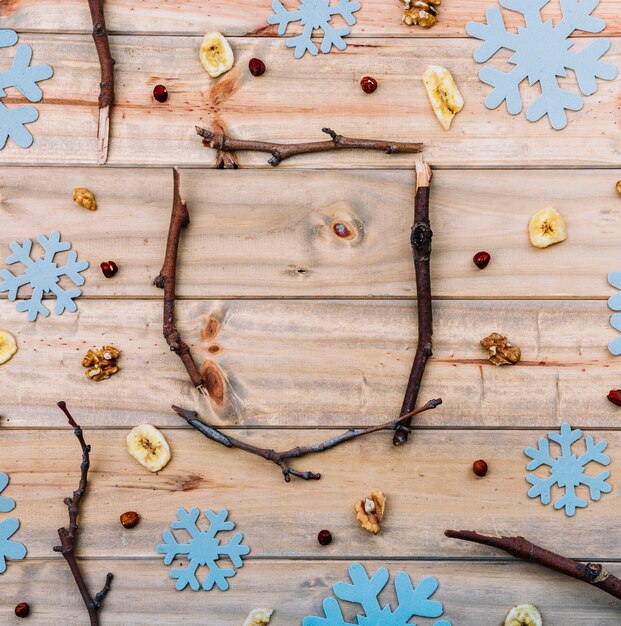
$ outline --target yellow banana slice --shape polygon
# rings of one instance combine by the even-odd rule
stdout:
[[[171,456],[170,448],[162,433],[153,426],[148,424],[144,424],[134,427],[127,436],[126,441],[128,452],[141,464],[152,472],[156,472],[164,468],[170,460]]]
[[[10,360],[17,351],[17,344],[14,336],[9,332],[5,330],[0,330],[0,365]]]
[[[528,229],[531,244],[538,248],[544,248],[567,239],[567,229],[565,221],[559,213],[553,208],[546,208],[533,215],[529,220]]]
[[[251,610],[243,624],[243,626],[260,626],[264,625],[269,624],[271,617],[273,613],[273,609],[261,608],[257,608],[252,610]]]
[[[540,613],[534,605],[530,604],[523,604],[514,607],[510,610],[504,622],[504,626],[543,626],[543,621]]]
[[[229,43],[221,33],[215,31],[210,32],[205,35],[200,48],[200,60],[203,66],[213,79],[230,70],[234,63],[234,55]]]
[[[429,65],[425,70],[422,77],[427,93],[429,99],[437,119],[445,130],[449,130],[453,119],[458,112],[461,111],[464,105],[464,101],[450,72],[445,68],[441,66]]]

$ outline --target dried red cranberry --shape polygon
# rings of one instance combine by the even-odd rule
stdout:
[[[153,96],[155,100],[161,103],[166,102],[168,98],[168,94],[166,86],[159,84],[154,87],[153,92]]]
[[[378,85],[377,81],[372,77],[366,76],[361,79],[360,84],[363,91],[368,94],[373,93],[377,89]]]
[[[252,58],[249,62],[249,70],[252,75],[256,77],[260,76],[265,73],[266,69],[265,63],[261,60],[257,58]]]
[[[473,471],[476,476],[482,477],[486,475],[488,470],[488,465],[484,460],[480,459],[473,463]]]
[[[489,264],[491,257],[489,253],[484,251],[480,251],[473,256],[473,261],[476,266],[481,270],[485,268]]]
[[[118,272],[118,268],[117,264],[113,261],[106,262],[102,262],[100,266],[105,277],[107,278],[111,278]]]
[[[30,608],[27,602],[20,602],[15,608],[15,615],[18,617],[24,618],[28,616],[30,611]]]
[[[621,406],[621,389],[613,389],[615,390],[610,390],[609,394],[607,395],[607,399],[614,404],[618,406]]]
[[[332,536],[330,531],[325,529],[319,532],[317,538],[320,545],[325,546],[329,545],[332,541]]]

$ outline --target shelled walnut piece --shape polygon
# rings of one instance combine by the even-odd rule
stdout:
[[[97,209],[97,205],[94,194],[86,188],[75,188],[73,191],[73,200],[75,204],[89,210],[94,211]]]
[[[356,518],[362,528],[368,532],[375,534],[379,533],[381,529],[380,524],[384,516],[386,499],[385,495],[380,491],[373,491],[371,495],[360,500],[355,504]]]
[[[404,5],[404,9],[402,18],[402,22],[408,26],[417,25],[423,28],[429,28],[436,23],[437,11],[435,7],[441,5],[441,0],[402,0]]]
[[[100,381],[108,378],[119,371],[117,361],[120,357],[120,351],[112,346],[103,346],[95,350],[89,349],[82,362],[82,366],[87,368],[85,374],[88,379],[96,381]]]
[[[493,333],[480,341],[480,345],[488,350],[488,359],[494,364],[498,366],[515,364],[520,360],[521,356],[520,348],[511,344],[506,337],[498,333]]]

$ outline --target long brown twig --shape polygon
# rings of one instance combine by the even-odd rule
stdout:
[[[339,135],[330,128],[323,128],[322,131],[330,136],[331,140],[312,142],[285,144],[270,142],[237,139],[231,138],[223,133],[205,129],[196,126],[196,133],[203,138],[203,145],[221,152],[230,153],[237,151],[255,151],[271,153],[271,158],[267,161],[271,166],[276,166],[284,160],[296,155],[329,151],[341,149],[362,149],[383,151],[388,154],[407,153],[418,153],[422,151],[423,143],[396,142],[377,140],[350,138]]]
[[[281,468],[285,481],[289,482],[292,475],[306,480],[317,480],[321,478],[321,474],[308,471],[303,472],[290,467],[286,461],[330,449],[345,442],[356,438],[383,430],[389,430],[400,431],[406,427],[403,422],[408,418],[425,411],[436,408],[441,403],[441,399],[434,399],[408,414],[376,426],[360,429],[350,429],[335,437],[321,443],[308,446],[299,446],[289,450],[278,452],[272,449],[258,447],[225,434],[213,427],[198,419],[198,414],[194,411],[187,410],[173,405],[172,407],[175,412],[206,437],[229,448],[236,448],[261,457],[276,464]]]
[[[101,68],[101,76],[99,102],[98,143],[98,164],[105,164],[107,160],[110,128],[110,116],[115,97],[114,82],[114,66],[115,62],[111,54],[108,35],[105,21],[104,6],[105,0],[88,0],[93,26],[92,34]]]
[[[416,161],[416,183],[417,187],[415,199],[414,224],[411,233],[411,240],[416,278],[418,330],[418,340],[417,347],[401,410],[401,416],[407,415],[412,412],[416,404],[427,362],[432,353],[432,338],[433,330],[430,264],[432,233],[429,215],[429,201],[432,173],[428,164],[419,157]],[[393,445],[401,445],[407,441],[412,417],[408,417],[404,423],[408,428],[394,432]]]
[[[88,590],[75,555],[75,549],[79,533],[78,520],[79,510],[81,502],[86,493],[89,467],[90,467],[90,445],[86,445],[81,427],[75,421],[69,412],[64,401],[60,401],[57,406],[65,413],[69,423],[74,428],[74,433],[80,444],[82,451],[81,476],[78,487],[73,493],[73,497],[66,497],[63,502],[68,506],[69,526],[58,529],[58,534],[61,542],[61,546],[54,546],[53,550],[62,554],[68,564],[87,609],[91,626],[99,626],[99,611],[105,597],[109,591],[113,575],[108,572],[103,588],[93,598]]]
[[[157,287],[164,289],[163,334],[171,350],[177,354],[183,363],[194,386],[203,394],[207,393],[202,377],[194,360],[189,346],[183,340],[176,326],[175,318],[176,274],[178,251],[181,230],[190,224],[189,212],[186,204],[182,199],[180,193],[180,183],[178,169],[173,169],[173,202],[170,225],[168,235],[165,258],[160,274],[155,278],[154,283]]]
[[[621,600],[621,580],[603,569],[602,564],[592,563],[581,563],[540,547],[520,536],[512,537],[496,537],[478,534],[474,531],[466,531],[446,530],[444,534],[448,537],[464,540],[497,548],[506,552],[517,558],[538,564],[595,586]]]

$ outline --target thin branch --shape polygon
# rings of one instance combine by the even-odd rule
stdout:
[[[407,415],[412,412],[416,404],[427,362],[432,353],[432,341],[433,327],[430,264],[432,233],[429,215],[429,201],[432,173],[430,167],[421,158],[417,158],[416,163],[417,188],[415,200],[414,223],[411,233],[411,240],[416,278],[418,330],[418,343],[401,410],[401,416]],[[411,416],[403,424],[409,428],[400,430],[393,435],[393,445],[403,445],[408,439]]]
[[[332,140],[312,142],[285,144],[250,140],[234,139],[221,132],[207,130],[197,126],[196,131],[198,135],[202,137],[204,146],[226,153],[238,151],[256,151],[269,153],[273,156],[267,161],[271,166],[276,166],[284,160],[296,155],[330,151],[341,149],[357,149],[378,150],[388,154],[409,153],[418,153],[422,151],[423,143],[395,142],[376,140],[349,138],[339,135],[329,128],[323,128],[322,132],[329,134]]]
[[[277,452],[272,449],[258,447],[225,434],[215,428],[198,419],[198,414],[194,411],[187,410],[173,405],[172,409],[196,429],[208,438],[228,448],[236,448],[261,457],[276,464],[281,468],[285,481],[289,483],[291,475],[307,480],[320,480],[321,474],[308,471],[304,472],[293,469],[286,462],[286,460],[299,458],[307,455],[324,451],[356,438],[383,430],[389,430],[400,431],[406,428],[403,420],[425,411],[436,408],[443,400],[435,399],[408,414],[379,425],[361,429],[350,429],[339,435],[321,443],[308,446],[299,446],[286,451]]]
[[[74,433],[80,444],[82,451],[81,473],[78,487],[73,493],[73,498],[67,497],[63,501],[67,505],[69,517],[69,526],[57,529],[61,544],[52,548],[56,552],[60,552],[69,566],[88,612],[91,626],[99,626],[98,612],[105,597],[109,590],[113,575],[108,572],[104,587],[94,598],[90,595],[80,569],[75,553],[79,530],[78,523],[79,510],[82,499],[86,493],[88,481],[88,473],[90,465],[90,446],[85,443],[81,427],[75,421],[69,412],[64,401],[60,401],[57,406],[65,413],[69,423],[74,429]]]
[[[173,173],[174,190],[173,195],[173,202],[164,263],[161,271],[154,281],[155,286],[164,289],[163,334],[171,350],[177,354],[183,363],[194,386],[203,394],[207,393],[202,377],[192,356],[190,348],[183,340],[176,326],[175,317],[176,277],[178,251],[181,230],[190,224],[189,212],[186,204],[182,199],[180,193],[180,179],[178,170],[174,168]]]
[[[104,6],[105,0],[88,0],[93,26],[92,34],[97,52],[101,70],[101,76],[99,102],[98,143],[98,164],[105,164],[107,160],[110,128],[110,112],[115,100],[114,79],[114,68],[115,62],[111,54],[108,35],[105,21]]]
[[[581,563],[542,548],[519,536],[513,537],[496,537],[478,534],[474,531],[467,531],[445,530],[445,536],[494,547],[506,552],[519,559],[538,564],[595,586],[621,600],[621,580],[603,569],[602,564],[592,563]]]

